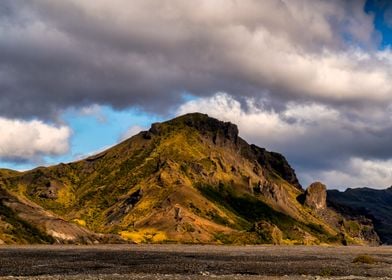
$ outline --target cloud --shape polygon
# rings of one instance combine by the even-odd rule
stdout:
[[[98,149],[91,151],[90,151],[86,153],[78,153],[74,154],[72,160],[75,161],[83,160],[89,157],[94,156],[103,152],[113,147],[115,145],[108,145],[101,147]]]
[[[189,101],[179,107],[177,114],[181,114],[199,111],[220,119],[233,122],[239,125],[240,135],[249,142],[284,154],[297,171],[303,184],[307,185],[313,181],[322,180],[332,187],[342,188],[363,186],[382,187],[389,186],[392,182],[391,156],[390,141],[392,136],[391,111],[371,117],[367,116],[354,116],[343,109],[341,110],[319,103],[289,103],[279,111],[270,108],[261,100],[247,99],[243,105],[233,97],[225,93],[218,93],[212,97],[198,99]]]
[[[301,99],[332,104],[369,107],[389,103],[389,97],[392,92],[391,79],[391,55],[389,51],[380,52],[375,49],[375,32],[373,28],[372,17],[363,11],[364,1],[340,1],[304,0],[282,1],[269,0],[261,1],[213,1],[201,0],[189,2],[180,0],[164,1],[145,0],[141,1],[114,0],[80,1],[73,0],[65,1],[34,0],[29,1],[5,0],[0,15],[0,30],[2,37],[0,44],[0,111],[3,116],[54,118],[60,109],[71,107],[84,107],[92,104],[109,105],[119,109],[137,106],[156,112],[165,113],[181,103],[181,95],[187,92],[200,97],[208,96],[220,90],[238,96],[256,97],[265,96],[279,104]]]
[[[313,174],[303,174],[307,181],[314,181],[316,177],[317,179],[326,182],[330,185],[338,189],[343,190],[349,187],[370,187],[380,189],[384,189],[392,185],[392,160],[367,160],[354,157],[347,160],[336,169],[322,170]]]
[[[71,130],[65,126],[55,126],[49,125],[37,120],[29,121],[7,119],[5,118],[0,118],[0,131],[2,132],[0,135],[0,159],[12,161],[41,161],[43,156],[55,156],[65,154],[69,149],[69,139],[71,135]]]
[[[78,113],[82,116],[92,116],[96,118],[100,123],[104,123],[107,122],[107,118],[103,112],[102,109],[102,107],[96,104],[94,104],[84,107],[81,108]]]
[[[133,125],[135,126],[132,126],[125,131],[126,132],[122,134],[119,140],[122,141],[127,139],[137,134],[142,131],[146,130],[146,128],[138,125]]]

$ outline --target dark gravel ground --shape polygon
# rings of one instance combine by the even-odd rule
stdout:
[[[194,245],[111,245],[89,246],[0,246],[0,279],[141,279],[275,279],[279,278],[294,279],[362,279],[362,277],[372,277],[376,279],[392,279],[392,247],[343,247],[299,246],[226,246]],[[377,260],[375,264],[352,263],[354,257],[366,254]]]

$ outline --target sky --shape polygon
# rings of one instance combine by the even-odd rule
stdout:
[[[238,125],[241,137],[251,143],[284,154],[296,171],[301,183],[305,187],[313,181],[322,181],[330,188],[342,189],[360,187],[386,188],[392,184],[392,1],[374,0],[197,0],[193,1],[171,0],[63,0],[1,0],[0,6],[0,167],[20,170],[77,160],[112,146],[141,130],[147,130],[151,123],[166,120],[182,114],[197,111]]]

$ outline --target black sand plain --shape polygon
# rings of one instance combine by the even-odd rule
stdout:
[[[392,279],[392,246],[370,247],[351,246],[345,247],[317,246],[225,246],[203,245],[103,245],[91,246],[59,245],[33,246],[0,246],[0,279],[131,279],[305,279]],[[357,256],[368,255],[374,263],[352,262]]]

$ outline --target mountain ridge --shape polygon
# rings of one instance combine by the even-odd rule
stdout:
[[[9,198],[0,200],[2,205],[6,205],[15,218],[22,219],[58,243],[145,242],[149,243],[176,242],[186,243],[279,244],[378,244],[378,236],[373,230],[371,221],[353,216],[347,217],[321,203],[321,207],[313,207],[312,201],[324,200],[325,187],[315,187],[316,192],[305,192],[299,182],[294,171],[283,155],[249,144],[239,136],[238,127],[230,122],[223,122],[200,113],[192,113],[165,122],[152,124],[148,131],[143,131],[107,150],[79,161],[17,173],[10,171],[3,171],[0,177],[0,190],[5,190]],[[32,219],[21,211],[30,205],[41,211],[42,218]],[[22,242],[11,238],[0,229],[0,241],[11,243]],[[51,215],[61,221],[62,227],[46,217]],[[15,200],[24,207],[7,204],[7,199]],[[300,200],[300,196],[305,196],[306,203]]]
[[[365,187],[348,189],[342,192],[337,190],[328,190],[328,204],[333,208],[338,210],[336,211],[344,212],[349,214],[354,213],[359,213],[373,221],[375,229],[380,237],[382,243],[387,244],[392,244],[392,219],[390,215],[392,208],[392,187],[380,190]]]

